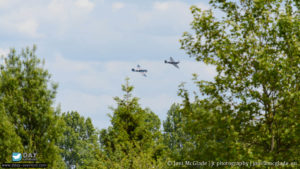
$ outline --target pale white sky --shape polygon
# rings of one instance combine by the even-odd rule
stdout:
[[[189,9],[191,5],[196,5],[203,9],[209,9],[208,1],[182,0],[141,1],[135,0],[122,1],[106,0],[47,0],[43,1],[33,0],[0,0],[0,54],[6,54],[11,47],[19,49],[36,44],[38,48],[37,52],[38,56],[45,59],[47,68],[52,75],[52,80],[59,83],[56,105],[60,104],[63,111],[75,110],[86,117],[91,117],[95,126],[100,129],[107,127],[110,123],[107,113],[112,113],[108,107],[114,105],[113,97],[122,96],[121,87],[126,77],[130,78],[131,84],[135,86],[134,95],[140,98],[141,107],[148,107],[159,116],[161,120],[165,119],[168,110],[172,103],[180,102],[181,98],[177,96],[178,86],[181,82],[187,82],[187,87],[191,90],[197,90],[192,83],[192,73],[198,73],[201,80],[211,80],[215,74],[214,69],[190,58],[180,48],[179,40],[183,32],[191,30],[189,25],[192,20],[192,16]],[[148,77],[144,77],[137,73],[130,72],[132,68],[138,64],[148,70]],[[180,60],[180,69],[164,64],[164,60],[171,56],[176,60]]]

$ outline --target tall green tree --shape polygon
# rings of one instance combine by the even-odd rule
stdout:
[[[210,106],[210,111],[218,112],[227,122],[227,127],[233,130],[229,133],[235,136],[235,142],[241,144],[247,151],[247,155],[252,156],[252,160],[279,161],[300,162],[299,134],[300,110],[300,93],[299,89],[300,81],[300,25],[299,0],[274,0],[270,1],[260,0],[242,0],[238,1],[218,0],[210,0],[213,9],[221,10],[225,15],[221,18],[216,18],[211,10],[202,10],[194,6],[191,9],[194,19],[191,25],[194,33],[184,33],[181,43],[184,50],[192,57],[199,61],[215,66],[218,73],[213,82],[195,80],[199,87],[200,91],[206,98],[200,100]],[[232,150],[237,149],[231,145]]]
[[[23,152],[23,146],[21,143],[21,139],[17,134],[15,130],[14,126],[9,119],[5,111],[3,104],[0,103],[0,148],[0,163],[8,162],[12,160],[11,158],[12,152]]]
[[[123,98],[115,97],[115,101],[117,102],[117,108],[112,108],[114,114],[111,116],[111,126],[107,129],[103,129],[101,132],[100,139],[102,148],[106,156],[108,168],[144,169],[149,168],[163,168],[164,163],[162,162],[163,150],[162,139],[160,129],[160,120],[155,114],[148,109],[142,109],[138,103],[138,98],[132,96],[133,86],[129,85],[128,79],[126,79],[126,84],[121,86],[125,94],[124,94]]]
[[[61,127],[62,121],[60,120],[59,113],[53,106],[56,93],[57,84],[51,83],[48,71],[44,69],[40,59],[38,59],[35,53],[36,48],[35,45],[32,49],[27,48],[19,54],[17,54],[15,49],[12,49],[5,60],[4,65],[1,65],[0,74],[0,103],[1,107],[0,111],[2,116],[1,123],[1,130],[7,129],[12,137],[7,139],[9,135],[0,138],[0,143],[6,143],[7,147],[11,147],[8,142],[16,143],[17,147],[15,148],[10,148],[4,151],[6,157],[10,152],[7,151],[16,150],[29,153],[38,152],[38,161],[41,162],[48,163],[49,168],[64,168],[64,164],[60,155],[60,150],[56,145],[57,140],[61,137],[62,133]]]
[[[184,152],[183,154],[184,148],[184,143],[186,143],[187,137],[186,133],[184,132],[184,128],[185,122],[186,120],[184,115],[179,104],[173,104],[170,108],[167,114],[167,119],[163,122],[164,132],[163,134],[164,138],[164,143],[168,148],[170,157],[177,160],[185,158],[184,157]]]
[[[94,127],[90,118],[85,119],[77,112],[72,111],[72,112],[63,113],[62,118],[65,122],[64,136],[62,140],[58,144],[62,151],[62,156],[66,164],[67,168],[71,169],[75,167],[78,169],[83,168],[81,169],[103,168],[101,158],[100,145],[98,141],[98,132]]]
[[[179,105],[172,105],[168,113],[167,119],[164,122],[164,133],[166,145],[168,145],[170,158],[174,161],[183,162],[185,165],[170,165],[171,168],[195,168],[195,166],[184,162],[187,161],[191,162],[196,161],[206,161],[204,162],[213,161],[247,161],[251,160],[251,156],[246,152],[247,150],[238,140],[238,132],[235,128],[235,122],[232,116],[232,112],[225,103],[220,103],[216,101],[209,100],[203,100],[196,96],[193,101],[190,101],[190,97],[188,91],[182,86],[179,93],[183,98],[183,102]],[[204,168],[210,167],[207,165],[201,167]]]

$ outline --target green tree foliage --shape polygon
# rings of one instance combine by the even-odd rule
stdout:
[[[13,48],[5,59],[5,64],[1,65],[0,84],[0,103],[1,121],[0,126],[1,134],[5,135],[4,137],[0,137],[1,146],[1,155],[6,156],[0,159],[8,159],[13,151],[34,152],[38,152],[38,161],[48,163],[50,168],[64,168],[64,164],[61,158],[59,149],[55,144],[62,134],[61,125],[61,121],[59,117],[59,112],[52,107],[56,92],[57,85],[52,83],[50,86],[50,74],[42,67],[41,62],[36,56],[35,53],[36,47],[32,49],[27,48],[17,55],[15,50]],[[15,147],[11,145],[17,145]],[[10,160],[4,162],[10,162]]]
[[[185,117],[182,113],[181,108],[179,104],[173,104],[168,112],[167,117],[167,119],[163,122],[164,132],[163,137],[164,135],[164,142],[167,147],[168,147],[169,151],[169,156],[173,159],[184,159],[184,155],[183,150],[184,152],[183,144],[186,143],[187,135],[185,135],[184,128]]]
[[[21,139],[17,134],[15,130],[14,126],[8,118],[4,108],[3,104],[0,103],[0,148],[0,163],[11,161],[11,158],[12,152],[23,152],[23,147],[21,143]]]
[[[179,93],[184,99],[182,105],[173,105],[170,109],[166,121],[164,121],[165,143],[168,145],[171,159],[175,161],[191,161],[189,162],[198,161],[249,161],[251,158],[243,144],[238,141],[238,132],[235,127],[236,123],[233,118],[232,111],[227,108],[231,107],[225,103],[221,103],[216,100],[213,101],[204,99],[200,99],[196,96],[193,101],[190,101],[190,97],[187,91],[182,85]],[[182,168],[182,166],[175,166],[172,168]],[[184,165],[192,168],[196,166]]]
[[[218,0],[211,0],[210,3],[214,9],[220,9],[226,15],[219,19],[214,16],[212,10],[203,11],[195,6],[191,7],[194,19],[191,25],[194,33],[184,33],[181,43],[184,50],[192,57],[199,61],[215,66],[218,73],[213,82],[197,80],[195,75],[195,80],[203,97],[196,96],[195,103],[190,103],[187,91],[181,87],[180,93],[184,98],[182,112],[187,121],[187,133],[191,137],[190,141],[193,148],[189,151],[191,155],[200,156],[203,148],[207,146],[212,149],[205,153],[208,155],[200,158],[212,158],[225,161],[249,159],[255,161],[279,161],[300,162],[300,139],[299,135],[300,127],[300,93],[299,89],[300,81],[300,23],[299,2],[290,0],[274,0],[270,1],[260,0],[242,0],[238,1]],[[206,141],[201,145],[201,140]],[[222,145],[218,146],[220,141]]]
[[[164,162],[162,164],[163,150],[161,134],[159,130],[160,126],[160,120],[155,114],[148,109],[143,109],[139,106],[137,97],[132,97],[133,86],[130,86],[127,79],[125,85],[122,85],[122,89],[125,93],[123,98],[116,97],[115,100],[117,103],[117,108],[113,109],[114,113],[111,117],[111,126],[107,129],[102,129],[100,139],[102,148],[105,154],[107,168],[112,168],[116,169],[121,168],[136,169],[159,168],[163,168]]]
[[[66,164],[67,168],[71,169],[75,166],[78,169],[82,168],[86,169],[99,168],[103,168],[101,162],[101,158],[100,145],[98,141],[98,134],[92,123],[91,119],[89,118],[86,119],[77,112],[62,113],[62,118],[65,122],[66,125],[64,131],[64,136],[62,140],[58,144],[62,151],[62,156]]]

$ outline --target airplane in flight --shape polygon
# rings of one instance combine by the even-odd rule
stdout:
[[[174,61],[174,60],[171,56],[169,61],[165,60],[166,65],[167,64],[171,64],[177,68],[179,69],[179,65],[178,67],[179,61],[175,62],[177,61]]]
[[[145,69],[141,69],[140,64],[139,66],[138,64],[136,69],[132,68],[133,73],[134,72],[138,72],[142,73],[143,76],[148,77],[146,76],[147,70]]]

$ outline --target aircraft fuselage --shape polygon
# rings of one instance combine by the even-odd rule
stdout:
[[[165,63],[172,64],[179,64],[179,62],[166,61],[165,62]]]
[[[137,69],[132,69],[133,72],[147,72],[147,70],[146,69],[142,69],[136,70]]]

